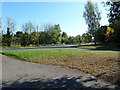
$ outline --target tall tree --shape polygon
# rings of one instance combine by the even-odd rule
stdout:
[[[45,24],[43,25],[44,33],[43,34],[45,35],[44,40],[45,40],[44,44],[51,44],[52,42],[53,33],[54,29],[54,25],[50,24]]]
[[[89,0],[85,6],[85,11],[83,13],[83,17],[85,18],[86,22],[87,26],[88,24],[88,32],[93,38],[94,36],[95,45],[96,43],[96,32],[99,28],[100,27],[101,13],[100,13],[96,2],[94,5],[91,1],[92,0]]]
[[[109,23],[111,27],[115,30],[114,35],[114,42],[118,45],[120,46],[120,0],[114,0],[116,1],[110,0],[106,3],[109,7],[110,5],[109,11],[109,15],[108,13],[109,19]]]
[[[23,26],[23,31],[30,34],[35,31],[35,28],[33,24],[29,21],[30,22],[25,23]]]
[[[54,44],[60,44],[61,42],[61,29],[59,24],[55,25],[54,24],[54,29],[52,35],[53,33],[53,35],[52,39]]]
[[[120,19],[120,0],[114,0],[116,1],[112,0],[110,0],[107,2],[105,3],[110,6],[109,11],[109,15],[108,13],[109,19],[109,21],[110,25],[114,24],[114,23],[119,21]]]
[[[23,27],[24,34],[25,32],[25,36],[27,43],[26,41],[26,45],[28,45],[32,44],[32,40],[30,39],[32,39],[31,35],[33,31],[34,33],[35,29],[35,28],[31,22],[29,22],[25,23],[22,27]],[[27,38],[26,36],[27,34]]]
[[[7,35],[6,33],[7,37],[7,46],[11,46],[11,43],[12,45],[14,41],[13,40],[13,32],[14,34],[16,24],[10,19],[12,18],[7,18]]]
[[[40,37],[39,30],[39,26],[37,24],[36,28],[36,32],[37,40],[37,45],[39,45],[39,35]]]
[[[7,32],[6,36],[7,42],[6,40],[7,45],[6,43],[7,46],[11,46],[11,44],[12,36],[10,32],[10,28],[7,28]]]
[[[48,24],[47,26],[46,24],[44,29],[46,33],[46,37],[47,43],[45,44],[57,44],[61,43],[61,29],[59,24],[57,25],[52,25]]]

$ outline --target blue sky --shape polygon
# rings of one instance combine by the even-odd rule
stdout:
[[[71,36],[75,36],[80,34],[81,35],[86,32],[87,28],[87,26],[83,17],[84,5],[87,3],[85,2],[2,2],[2,12],[3,24],[5,24],[5,19],[6,17],[10,17],[16,24],[17,26],[17,30],[22,30],[22,25],[28,21],[30,21],[35,25],[39,25],[40,29],[42,25],[43,24],[48,24],[46,23],[56,24],[60,24],[61,28],[61,30],[67,32],[68,35]],[[107,16],[106,14],[108,13],[103,6],[104,5],[100,3],[102,2],[97,2],[99,7],[99,10],[102,12],[101,15],[102,16],[101,25],[105,25],[108,24]]]

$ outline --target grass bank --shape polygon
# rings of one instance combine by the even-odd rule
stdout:
[[[93,49],[100,50],[114,50],[118,51],[116,50],[120,51],[120,47],[113,45],[81,45],[77,46],[72,46],[72,47],[86,49],[92,49],[95,50]]]
[[[78,69],[85,72],[89,73],[95,76],[103,79],[109,82],[114,83],[114,84],[118,82],[120,76],[118,72],[119,70],[119,65],[118,65],[120,61],[118,56],[120,53],[120,52],[114,51],[101,51],[83,50],[61,49],[53,49],[55,50],[49,49],[44,49],[46,50],[40,49],[36,49],[32,50],[16,50],[4,51],[2,52],[3,54],[15,59],[22,60],[30,62],[32,62],[44,64],[48,64],[59,65],[64,67],[68,67]]]

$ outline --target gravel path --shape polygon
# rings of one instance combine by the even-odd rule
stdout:
[[[0,54],[0,57],[2,57],[2,87],[5,88],[38,88],[42,89],[47,88],[97,88],[95,89],[102,88],[115,88],[115,85],[111,85],[101,80],[99,80],[93,76],[80,71],[75,69],[65,68],[61,68],[63,67],[49,65],[39,64],[27,62],[11,59],[6,56]]]

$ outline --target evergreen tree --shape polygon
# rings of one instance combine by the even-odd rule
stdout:
[[[61,43],[65,43],[65,45],[68,41],[68,37],[66,32],[63,32],[62,35],[62,39]]]

